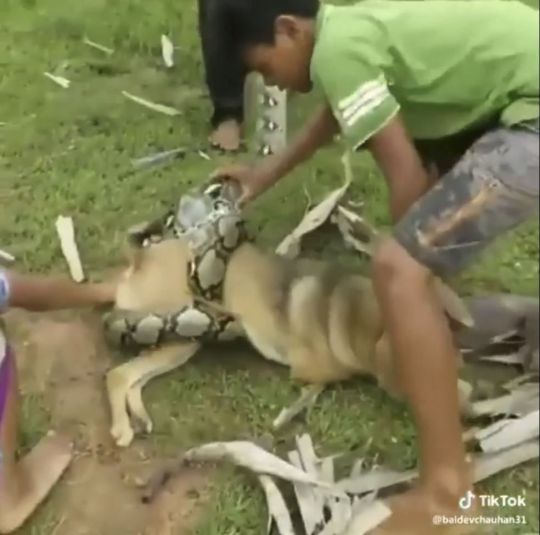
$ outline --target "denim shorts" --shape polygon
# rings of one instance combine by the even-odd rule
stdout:
[[[535,119],[510,128],[492,128],[478,137],[450,169],[439,180],[437,184],[413,205],[394,229],[394,238],[419,262],[441,277],[454,276],[464,269],[496,238],[538,215],[539,189],[539,120]]]

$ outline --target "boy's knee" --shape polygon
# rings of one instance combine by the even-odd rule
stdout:
[[[412,287],[419,284],[427,284],[431,277],[431,271],[414,259],[402,245],[398,241],[393,238],[386,238],[379,245],[374,253],[372,265],[375,285],[380,289],[384,288],[388,290],[399,288],[404,289]]]

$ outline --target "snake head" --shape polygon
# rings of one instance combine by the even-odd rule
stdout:
[[[176,219],[176,224],[179,230],[187,231],[196,227],[200,227],[204,226],[208,223],[212,223],[222,218],[233,217],[240,219],[240,209],[238,205],[238,201],[241,193],[240,187],[233,181],[227,180],[221,180],[191,190],[182,195],[177,208]]]

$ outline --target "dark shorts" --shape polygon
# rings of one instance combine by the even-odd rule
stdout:
[[[539,189],[539,121],[534,120],[512,128],[494,128],[480,135],[432,189],[414,204],[394,229],[394,237],[415,259],[441,277],[455,275],[465,268],[496,238],[538,215]]]

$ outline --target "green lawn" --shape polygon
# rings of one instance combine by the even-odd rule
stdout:
[[[205,94],[196,26],[196,3],[183,0],[130,0],[69,2],[65,0],[3,0],[0,28],[1,71],[0,86],[0,246],[15,254],[20,266],[35,271],[66,271],[53,226],[58,214],[74,216],[83,263],[94,278],[119,262],[124,229],[167,208],[185,187],[203,180],[224,158],[215,157],[209,162],[194,154],[174,164],[144,172],[132,172],[130,159],[180,146],[197,147],[206,141],[209,104]],[[148,440],[156,452],[165,455],[204,441],[265,434],[279,409],[297,396],[297,387],[288,380],[286,372],[251,358],[201,358],[151,385],[145,393],[157,430]],[[360,381],[336,386],[325,393],[306,422],[297,424],[276,438],[285,445],[300,429],[310,431],[320,453],[355,451],[402,469],[414,463],[416,453],[413,429],[406,411],[371,385]],[[261,242],[273,246],[291,229],[305,210],[305,188],[313,200],[343,181],[339,146],[324,151],[255,204],[247,215]],[[538,292],[538,229],[534,224],[503,241],[458,282],[462,291],[501,290],[534,294]],[[250,479],[224,468],[215,482],[213,499],[197,530],[197,535],[263,534],[266,523],[262,494]],[[491,494],[517,493],[526,487],[528,527],[497,528],[497,534],[538,532],[538,468],[536,463],[495,477],[485,484]],[[354,161],[356,180],[351,195],[365,202],[365,216],[377,225],[387,224],[386,197],[383,182],[368,157],[359,157]],[[177,107],[183,114],[173,118],[144,109],[122,96],[124,90],[157,102]],[[168,71],[161,65],[160,34],[168,33],[177,46],[175,67]],[[21,533],[50,535],[38,519],[55,515],[52,503]],[[291,124],[299,124],[310,106],[309,98],[292,100]],[[25,419],[24,435],[32,437],[46,425],[46,417]],[[70,89],[62,89],[44,76],[44,71],[59,73],[72,81]],[[84,36],[115,49],[110,57],[83,44]],[[39,406],[39,400],[26,405],[30,413]]]

